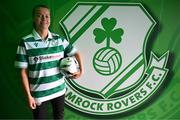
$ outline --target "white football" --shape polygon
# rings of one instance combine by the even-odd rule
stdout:
[[[66,57],[60,60],[60,69],[63,74],[67,77],[73,76],[71,75],[74,73],[79,72],[79,66],[78,62],[74,56],[72,57]]]

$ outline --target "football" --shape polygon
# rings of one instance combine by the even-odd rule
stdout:
[[[71,77],[74,73],[79,72],[79,64],[77,60],[74,56],[70,57],[66,57],[60,60],[60,69],[61,73],[65,75],[67,77]]]

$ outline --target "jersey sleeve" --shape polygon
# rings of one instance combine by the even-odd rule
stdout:
[[[73,56],[77,51],[77,49],[73,46],[65,39],[63,40],[63,44],[65,51],[64,50],[65,56]]]
[[[28,66],[28,59],[26,50],[24,42],[24,40],[21,40],[20,44],[18,46],[16,54],[15,63],[14,64],[16,68],[27,68]]]

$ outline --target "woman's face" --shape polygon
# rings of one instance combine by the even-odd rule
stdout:
[[[34,16],[33,21],[35,24],[35,28],[38,30],[47,30],[49,28],[50,24],[50,13],[48,9],[47,8],[43,8],[41,7],[37,9],[36,8]]]

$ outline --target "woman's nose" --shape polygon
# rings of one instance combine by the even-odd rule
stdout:
[[[42,16],[41,19],[44,20],[46,19],[46,16]]]

